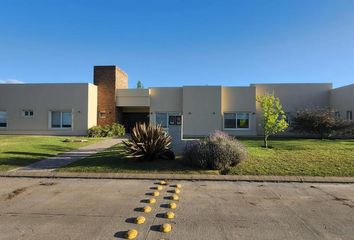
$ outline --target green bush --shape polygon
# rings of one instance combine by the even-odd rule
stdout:
[[[131,133],[131,139],[128,141],[123,141],[125,151],[130,158],[135,158],[141,160],[146,160],[150,161],[162,159],[171,160],[175,159],[175,154],[170,150],[171,142],[171,137],[166,134],[161,126],[147,125],[145,123],[141,124],[136,124]]]
[[[115,137],[124,136],[125,134],[125,129],[123,125],[116,123],[114,123],[110,125],[101,126],[97,126],[91,127],[88,131],[88,137]]]
[[[239,141],[223,132],[218,131],[213,134],[202,140],[189,142],[186,146],[184,150],[183,158],[186,163],[198,167],[205,168],[209,169],[225,171],[229,168],[236,165],[241,161],[246,159],[248,154],[246,147],[239,142]]]

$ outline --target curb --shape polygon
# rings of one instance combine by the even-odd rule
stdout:
[[[263,182],[286,183],[336,183],[349,184],[354,183],[354,177],[323,177],[301,176],[263,176],[241,175],[226,175],[188,174],[157,174],[151,173],[147,174],[131,173],[86,173],[64,172],[0,172],[0,177],[15,178],[51,178],[74,179],[99,179],[144,180],[158,180],[156,179],[195,181],[220,181],[243,182]]]

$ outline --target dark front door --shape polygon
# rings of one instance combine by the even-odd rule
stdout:
[[[127,133],[130,133],[132,129],[135,125],[137,123],[144,123],[149,124],[149,113],[138,113],[128,112],[130,113],[125,112],[124,114],[123,112],[123,124],[125,128]]]

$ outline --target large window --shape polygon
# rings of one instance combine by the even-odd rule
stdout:
[[[7,112],[5,111],[0,111],[0,128],[3,127],[7,127]]]
[[[156,124],[158,124],[162,126],[162,128],[168,128],[168,115],[165,111],[165,113],[159,112],[160,113],[156,113]]]
[[[236,113],[224,113],[224,129],[249,129],[250,125],[250,118],[249,113],[245,113],[240,112]]]
[[[72,126],[72,113],[70,112],[52,111],[51,113],[50,111],[51,121],[51,128],[71,128]]]
[[[346,115],[348,121],[352,121],[353,120],[352,111],[348,111],[347,110]]]

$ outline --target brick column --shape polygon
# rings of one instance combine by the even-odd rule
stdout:
[[[94,66],[94,84],[97,85],[98,93],[98,99],[97,114],[98,112],[97,121],[97,125],[105,125],[114,123],[117,119],[116,102],[116,88],[128,88],[128,75],[116,66]]]

